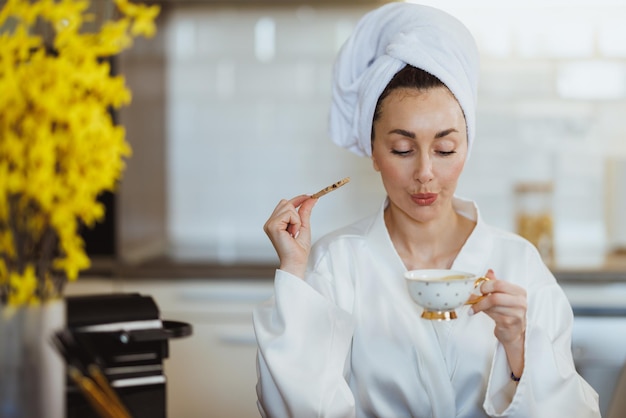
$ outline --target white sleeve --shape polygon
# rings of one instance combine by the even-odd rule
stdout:
[[[253,313],[253,323],[258,345],[257,363],[258,371],[257,393],[259,410],[264,417],[351,417],[355,415],[354,398],[346,380],[345,371],[351,345],[354,326],[351,315],[325,298],[306,282],[284,271],[277,270],[274,281],[275,293],[273,298],[255,309]]]
[[[503,347],[499,343],[494,358],[484,408],[488,415],[492,417],[523,418],[550,418],[554,417],[585,418],[600,417],[597,392],[576,372],[571,351],[571,340],[573,321],[572,309],[565,295],[545,266],[541,266],[537,271],[542,273],[547,279],[542,284],[528,289],[527,328],[525,342],[525,364],[521,379],[517,385],[510,379],[510,370]]]

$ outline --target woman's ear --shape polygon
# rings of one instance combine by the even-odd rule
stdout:
[[[373,167],[376,172],[380,172],[380,169],[376,159],[374,155],[373,154],[371,158],[373,166]]]
[[[375,155],[375,150],[374,141],[372,138],[371,143],[371,157],[370,157],[372,161],[373,167],[376,172],[380,172],[380,168],[377,162]]]

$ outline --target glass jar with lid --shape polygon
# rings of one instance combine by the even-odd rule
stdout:
[[[553,210],[553,183],[548,181],[544,182],[523,182],[516,184],[515,190],[516,232],[536,246],[544,262],[549,266],[554,263],[554,233]]]

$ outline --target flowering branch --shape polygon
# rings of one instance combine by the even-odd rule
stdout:
[[[152,37],[156,30],[154,21],[159,12],[159,7],[134,4],[126,0],[114,0],[119,13],[117,20],[106,20],[96,32],[85,32],[83,24],[94,19],[88,12],[89,0],[8,0],[0,12],[0,303],[21,304],[60,297],[66,280],[73,280],[90,264],[79,231],[80,223],[90,227],[104,217],[104,206],[96,199],[103,191],[113,191],[122,175],[125,160],[131,153],[123,127],[114,124],[109,110],[129,104],[131,96],[123,77],[111,75],[110,66],[106,59],[131,46],[135,36]],[[54,35],[51,44],[46,45],[42,37],[34,34],[37,23],[49,25]]]

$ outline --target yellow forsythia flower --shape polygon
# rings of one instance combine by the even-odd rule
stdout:
[[[61,291],[52,286],[51,274],[61,274],[64,278],[74,280],[90,264],[79,231],[79,225],[92,226],[104,217],[104,209],[97,199],[102,192],[114,190],[124,171],[124,161],[131,153],[123,127],[114,125],[110,111],[130,103],[131,95],[121,75],[112,75],[107,58],[131,46],[134,36],[154,36],[158,6],[149,6],[124,0],[114,0],[119,10],[117,19],[105,21],[97,30],[88,33],[82,25],[94,19],[87,12],[90,4],[88,0],[6,0],[0,12],[0,303],[7,302],[14,304],[29,303],[40,298],[54,297]],[[54,34],[44,44],[44,37],[37,34],[38,24],[44,22]]]
[[[9,284],[12,290],[8,297],[8,305],[19,305],[37,302],[36,292],[38,281],[36,276],[34,266],[28,265],[22,274],[13,271],[9,273]]]

